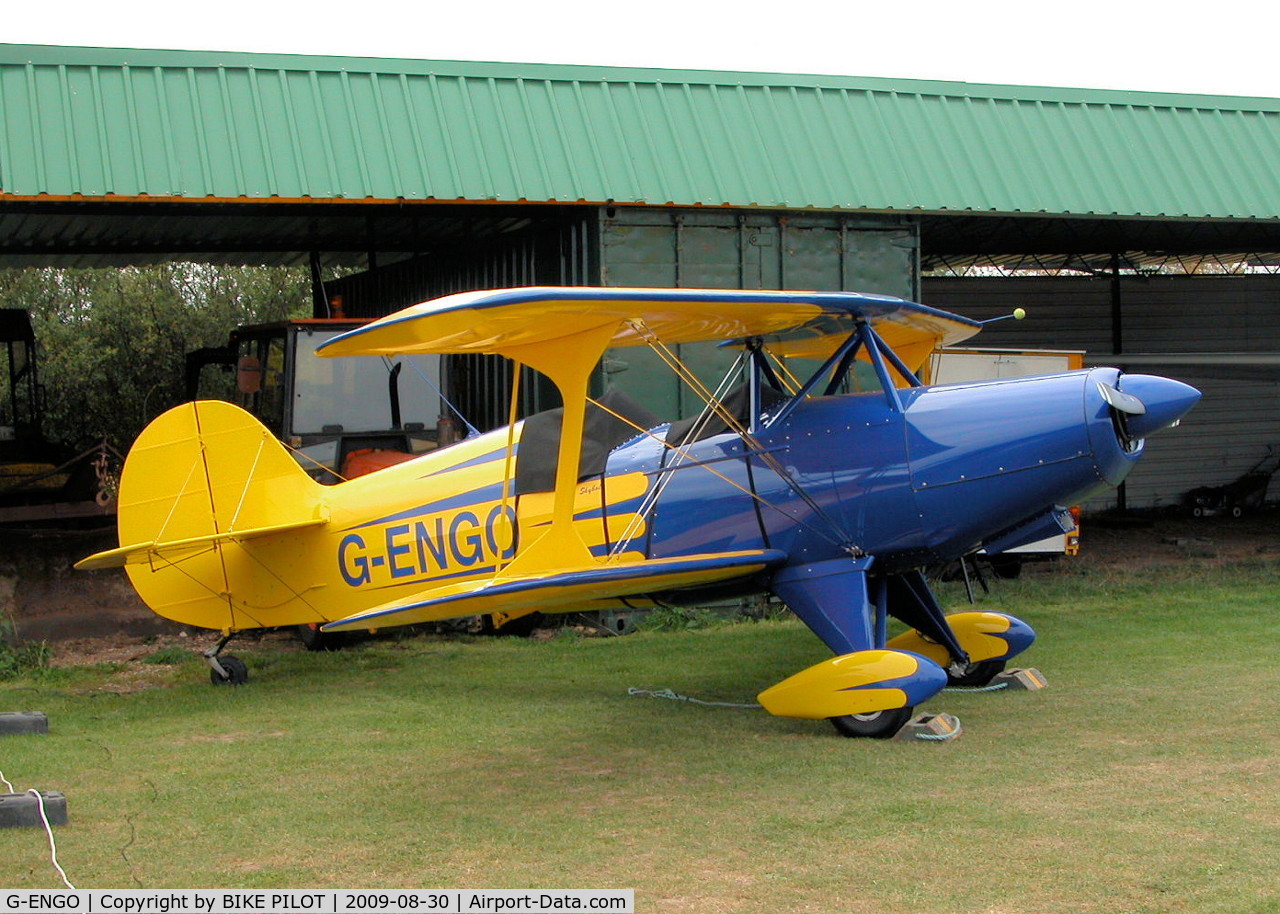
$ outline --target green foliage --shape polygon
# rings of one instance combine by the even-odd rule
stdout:
[[[310,305],[309,280],[304,270],[285,268],[214,267],[200,264],[174,263],[141,268],[105,269],[36,269],[0,270],[0,307],[29,309],[40,351],[39,370],[47,407],[43,431],[47,437],[77,447],[105,438],[123,449],[152,418],[184,399],[185,354],[194,349],[225,344],[229,331],[238,325],[306,316]]]
[[[791,612],[782,602],[761,600],[735,601],[716,605],[683,607],[673,606],[659,606],[638,615],[637,629],[651,631],[691,631],[727,625],[768,620],[784,620],[794,618]]]
[[[704,608],[694,607],[660,606],[646,612],[638,623],[638,627],[642,630],[671,632],[697,630],[724,623],[724,617]]]
[[[14,636],[12,625],[7,619],[0,622],[0,680],[7,680],[28,674],[40,672],[47,668],[52,656],[52,649],[44,642],[20,642]]]

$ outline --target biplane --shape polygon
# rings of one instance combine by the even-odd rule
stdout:
[[[1064,507],[1121,482],[1143,453],[1145,437],[1178,421],[1200,394],[1178,381],[1102,367],[1058,375],[925,387],[915,374],[933,350],[974,335],[981,323],[892,297],[853,293],[595,288],[523,288],[457,294],[419,304],[335,338],[320,349],[323,356],[496,353],[551,379],[563,406],[518,419],[518,369],[508,425],[333,487],[316,484],[283,445],[246,412],[218,400],[187,403],[159,416],[138,438],[124,467],[119,496],[119,548],[83,559],[78,568],[124,567],[143,600],[162,617],[224,633],[208,657],[215,682],[244,682],[245,665],[220,651],[232,635],[247,629],[313,624],[327,632],[378,629],[483,613],[559,612],[658,604],[688,604],[752,593],[772,594],[788,605],[835,655],[759,693],[759,701],[771,714],[832,722],[844,736],[889,737],[948,682],[986,683],[1036,637],[1027,623],[997,612],[944,613],[921,569],[983,549],[994,553],[1072,527]],[[598,390],[601,357],[620,347],[649,347],[705,400],[698,415],[667,422],[615,390]],[[718,342],[734,365],[715,390],[681,361],[677,346]],[[889,638],[889,618],[905,623],[906,631]]]

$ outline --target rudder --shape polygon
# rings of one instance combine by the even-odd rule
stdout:
[[[153,420],[136,440],[123,468],[118,501],[118,526],[121,548],[89,557],[77,567],[98,568],[123,564],[143,600],[157,613],[185,624],[225,630],[284,624],[301,610],[303,620],[316,619],[316,613],[306,611],[304,598],[257,552],[306,548],[304,542],[293,542],[327,523],[322,486],[312,480],[274,436],[249,413],[223,401],[198,401],[177,406]]]

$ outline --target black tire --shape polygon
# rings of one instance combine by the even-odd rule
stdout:
[[[246,683],[249,677],[246,664],[240,659],[233,655],[217,657],[219,663],[226,672],[225,676],[221,674],[215,669],[210,670],[211,682],[215,685],[240,685]]]
[[[839,734],[848,738],[888,739],[898,732],[913,716],[914,708],[909,706],[902,708],[857,715],[848,715],[828,718]]]
[[[345,633],[326,633],[307,624],[300,624],[295,627],[295,633],[307,650],[315,652],[336,650],[342,648],[346,642]]]
[[[948,671],[948,686],[963,687],[969,688],[985,686],[1006,668],[1007,660],[986,660],[969,664],[963,673],[956,675]]]
[[[482,633],[491,635],[507,637],[528,637],[540,626],[543,620],[543,613],[535,611],[526,615],[515,618],[500,626],[495,625],[493,615],[489,614],[484,615],[482,621]]]
[[[989,559],[992,570],[997,577],[1008,580],[1018,579],[1021,575],[1023,568],[1023,560],[1016,556],[994,556]]]

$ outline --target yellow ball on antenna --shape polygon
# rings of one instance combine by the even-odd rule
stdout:
[[[1015,320],[1023,320],[1026,316],[1026,311],[1023,307],[1018,307],[1011,313]]]

